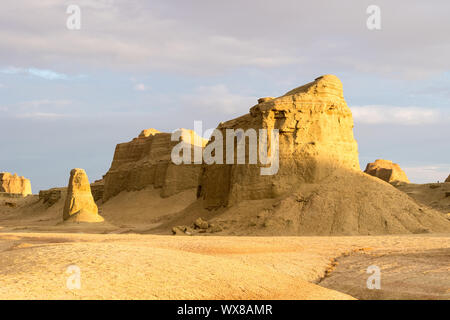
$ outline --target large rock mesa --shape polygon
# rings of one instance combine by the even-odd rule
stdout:
[[[312,82],[292,90],[277,98],[261,98],[248,114],[220,124],[217,129],[221,131],[223,136],[226,137],[226,129],[255,129],[279,130],[279,169],[276,174],[263,176],[260,172],[261,164],[226,164],[204,165],[197,196],[203,199],[205,207],[212,208],[231,205],[242,200],[251,200],[277,197],[295,190],[299,184],[319,182],[338,168],[353,170],[359,170],[359,163],[357,145],[353,135],[353,120],[351,111],[347,105],[343,95],[343,87],[341,82],[335,75],[324,75]],[[226,151],[224,146],[224,156]]]

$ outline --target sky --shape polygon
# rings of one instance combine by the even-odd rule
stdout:
[[[247,113],[260,97],[279,96],[324,74],[335,74],[343,81],[345,98],[353,113],[362,169],[377,158],[389,159],[401,165],[413,183],[443,181],[450,173],[450,36],[450,1],[399,0],[395,1],[375,0],[308,1],[292,0],[265,1],[261,0],[191,1],[61,0],[2,0],[0,19],[0,171],[16,172],[30,179],[34,191],[66,185],[72,168],[84,168],[92,181],[101,178],[109,168],[116,144],[130,140],[147,127],[169,132],[181,127],[193,129],[194,120],[202,120],[204,129],[216,127],[219,122]],[[370,30],[367,26],[369,4],[380,7],[380,29]],[[74,12],[66,13],[70,4],[80,7],[80,29],[70,30],[66,25]]]

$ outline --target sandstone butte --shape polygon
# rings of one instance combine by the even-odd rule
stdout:
[[[446,178],[445,182],[450,182],[450,174],[447,179]]]
[[[188,164],[176,165],[171,162],[171,153],[174,146],[180,142],[171,140],[171,133],[164,133],[154,129],[147,129],[142,131],[138,137],[129,142],[118,144],[116,147],[111,167],[104,177],[104,187],[103,200],[104,202],[123,191],[136,191],[151,186],[162,189],[160,195],[163,197],[168,197],[185,190],[197,187],[199,177],[201,170],[201,165],[195,164]],[[194,153],[194,148],[202,148],[208,141],[196,135],[192,130],[181,129],[182,135],[180,141],[188,141],[186,137],[189,137],[192,149],[192,156]]]
[[[391,162],[393,161],[378,159],[372,163],[368,163],[364,172],[392,184],[405,183],[410,183],[409,179],[405,173],[398,164]]]
[[[291,235],[358,235],[450,232],[450,222],[439,212],[417,203],[406,194],[375,177],[363,173],[359,166],[357,142],[354,138],[352,113],[345,100],[341,81],[335,75],[324,75],[312,82],[292,90],[277,98],[263,98],[258,100],[258,104],[250,108],[249,113],[237,118],[219,124],[218,128],[226,139],[225,129],[279,129],[279,169],[275,175],[261,175],[261,164],[221,164],[203,165],[197,190],[197,202],[179,213],[167,227],[189,225],[200,216],[223,229],[222,234],[282,236]],[[204,147],[209,149],[213,139]],[[226,159],[226,141],[223,154]],[[237,144],[233,143],[236,157]]]
[[[5,172],[0,172],[0,192],[3,192],[11,194],[19,194],[23,196],[31,195],[32,193],[31,185],[30,180],[16,174],[12,175],[11,173]]]
[[[221,131],[225,138],[225,129],[278,129],[280,134],[279,139],[279,169],[277,175],[260,176],[260,165],[205,165],[198,190],[198,195],[205,200],[205,205],[209,208],[225,206],[244,200],[273,198],[292,191],[294,187],[300,184],[317,182],[327,176],[337,168],[344,168],[350,170],[359,170],[359,162],[357,144],[353,135],[353,121],[352,114],[343,96],[343,87],[341,82],[335,75],[324,75],[312,82],[292,90],[277,98],[260,98],[259,103],[251,108],[249,113],[240,117],[220,124],[217,129]]]
[[[98,213],[98,208],[91,193],[91,189],[86,172],[82,169],[71,169],[70,178],[67,190],[67,195],[63,213],[63,220],[66,220],[74,222],[100,222],[104,220]]]

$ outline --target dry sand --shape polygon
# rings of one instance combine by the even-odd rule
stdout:
[[[182,237],[128,234],[124,235],[101,234],[33,233],[1,233],[0,238],[0,299],[350,299],[351,296],[316,285],[332,268],[334,259],[347,255],[357,258],[359,270],[374,262],[359,252],[378,254],[370,259],[384,259],[375,261],[384,269],[383,277],[400,272],[409,279],[408,286],[390,286],[393,291],[390,297],[403,296],[405,288],[412,288],[418,285],[423,274],[414,266],[403,266],[397,262],[399,255],[427,252],[427,258],[432,262],[450,249],[450,235],[424,235],[348,237]],[[69,290],[66,286],[68,265],[78,265],[81,271],[81,289]],[[448,266],[441,266],[446,260],[441,260],[441,265],[435,267],[440,273],[439,279],[447,277],[443,283],[448,283]],[[368,291],[364,286],[367,275],[358,283],[360,292]],[[433,293],[447,299],[449,295],[440,288]],[[356,286],[355,279],[350,279],[351,285]],[[349,272],[354,273],[354,269],[349,268]],[[383,267],[389,265],[389,270]]]
[[[398,189],[404,192],[419,203],[426,205],[432,208],[440,211],[446,214],[450,214],[450,183],[440,183],[418,184],[401,184],[397,186]]]
[[[337,267],[319,285],[350,294],[359,299],[450,299],[450,248],[446,248],[426,249],[419,248],[393,251],[387,250],[375,250],[371,252],[358,253],[347,257],[337,258]],[[366,282],[368,277],[367,266],[379,266],[381,273],[381,281],[380,290],[366,290]]]
[[[190,221],[203,212],[199,203],[195,201],[195,190],[189,190],[169,198],[160,198],[157,190],[149,188],[136,192],[123,192],[99,207],[101,215],[105,217],[106,222],[90,224],[62,223],[64,197],[51,207],[39,202],[37,196],[0,199],[0,299],[353,299],[421,298],[430,299],[450,299],[450,233],[365,236],[323,236],[293,237],[279,236],[253,237],[231,236],[227,233],[257,230],[258,225],[251,220],[260,215],[266,224],[261,227],[287,231],[283,225],[277,225],[275,218],[289,218],[290,210],[278,210],[279,216],[260,214],[264,208],[290,207],[291,198],[285,199],[279,204],[274,200],[257,205],[257,201],[249,202],[224,214],[219,211],[206,218],[224,222],[228,229],[219,236],[177,236],[141,234],[155,232],[159,227],[162,233],[167,233],[167,226],[174,222],[173,217],[187,205],[191,214],[184,218]],[[368,290],[365,283],[369,275],[364,273],[369,265],[378,265],[382,271],[382,290]],[[80,290],[69,290],[65,284],[69,276],[66,272],[69,265],[80,266],[82,286]],[[324,197],[334,190],[331,183],[329,189],[319,192]],[[393,197],[403,198],[392,188]],[[235,228],[239,225],[246,230]]]

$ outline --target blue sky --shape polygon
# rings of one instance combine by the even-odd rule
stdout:
[[[259,97],[278,96],[323,74],[336,74],[344,83],[344,95],[355,117],[355,135],[359,146],[361,166],[378,158],[390,159],[400,164],[412,181],[421,183],[445,179],[450,172],[449,137],[450,133],[450,24],[447,15],[450,10],[450,3],[438,0],[431,3],[420,1],[314,1],[188,1],[66,1],[48,0],[35,2],[16,0],[6,2],[0,15],[0,171],[16,172],[31,179],[34,193],[46,188],[66,185],[70,169],[76,167],[85,168],[91,180],[99,179],[108,170],[116,144],[132,139],[143,129],[152,127],[162,131],[171,131],[179,127],[192,128],[194,120],[203,120],[205,128],[215,127],[217,123],[246,113]],[[382,30],[371,31],[366,28],[366,8],[371,3],[381,7]],[[66,9],[69,4],[79,4],[81,11],[81,30],[66,29]]]

